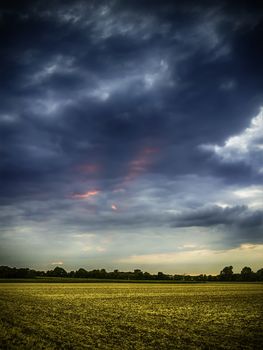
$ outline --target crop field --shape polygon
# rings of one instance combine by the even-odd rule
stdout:
[[[159,284],[121,284],[101,283],[95,284],[29,283],[6,283],[0,285],[0,349],[7,349],[232,349],[262,349],[263,339],[263,285],[259,283],[237,284],[232,283],[175,285]]]

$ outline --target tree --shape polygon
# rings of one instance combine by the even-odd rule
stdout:
[[[173,279],[179,281],[179,280],[183,280],[184,276],[177,274],[176,273],[173,277]]]
[[[162,280],[165,279],[165,276],[163,272],[158,272],[157,274],[157,278],[158,280]]]
[[[80,278],[84,278],[88,277],[88,273],[87,270],[83,269],[85,268],[81,268],[75,272],[75,277]]]
[[[148,280],[152,279],[152,277],[150,273],[146,272],[144,272],[143,275],[143,279]]]
[[[263,268],[260,269],[256,272],[257,280],[262,281],[263,281]]]
[[[139,269],[135,269],[133,273],[135,281],[137,279],[138,280],[143,279],[143,272]]]
[[[52,274],[51,275],[55,277],[67,277],[67,274],[66,270],[62,269],[64,268],[59,267],[55,267],[55,268],[52,272],[51,270]]]
[[[225,266],[221,272],[220,270],[220,280],[227,281],[231,281],[233,278],[233,266],[226,266],[226,268]]]
[[[75,271],[71,270],[73,271],[71,271],[68,273],[68,277],[73,278],[75,277]]]
[[[244,267],[241,271],[241,280],[248,281],[253,280],[253,274],[254,274],[251,268],[246,266],[247,267]]]

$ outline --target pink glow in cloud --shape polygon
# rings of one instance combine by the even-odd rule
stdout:
[[[117,211],[118,209],[116,205],[114,203],[113,205],[112,203],[111,208],[113,211]]]
[[[84,163],[86,164],[82,164],[76,167],[76,170],[82,173],[90,175],[95,174],[96,174],[100,171],[100,167],[101,168],[99,164],[91,163]]]
[[[125,184],[133,180],[147,170],[147,168],[151,165],[153,161],[152,156],[159,151],[159,148],[146,147],[141,150],[138,153],[133,160],[129,162],[128,168],[128,172],[124,180]]]
[[[73,193],[72,198],[77,199],[87,199],[94,196],[98,195],[101,192],[97,190],[90,190],[92,191],[88,191],[82,194],[74,194]]]

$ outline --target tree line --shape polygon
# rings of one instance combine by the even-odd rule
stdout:
[[[194,276],[183,274],[177,274],[173,275],[160,272],[156,274],[151,274],[136,268],[133,272],[124,272],[117,270],[108,273],[105,269],[96,269],[89,271],[83,268],[73,271],[68,272],[63,268],[58,266],[53,269],[46,272],[27,268],[20,268],[4,266],[0,266],[0,278],[29,278],[52,277],[79,278],[109,279],[118,280],[162,280],[185,281],[205,282],[210,281],[263,281],[263,267],[254,273],[251,268],[246,266],[238,273],[233,273],[233,266],[227,266],[222,269],[218,275],[210,275],[202,274]]]

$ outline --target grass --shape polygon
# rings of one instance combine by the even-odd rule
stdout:
[[[263,285],[259,283],[227,284],[219,283],[174,285],[170,284],[136,284],[114,283],[74,284],[44,283],[38,284],[24,283],[5,283],[0,285],[0,349],[141,349],[262,349],[263,337],[262,311],[263,299]]]

